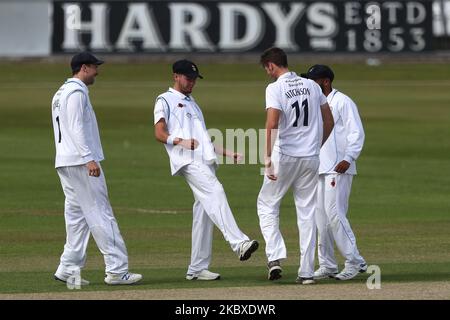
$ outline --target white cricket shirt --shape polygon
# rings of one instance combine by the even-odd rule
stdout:
[[[52,119],[56,151],[55,164],[56,168],[60,167],[81,165],[93,160],[97,162],[104,160],[104,158],[96,117],[92,106],[89,99],[87,86],[80,80],[76,78],[69,78],[59,89],[54,96],[52,100]]]
[[[356,104],[346,95],[333,88],[331,93],[326,97],[333,114],[335,125],[329,137],[321,149],[320,156],[320,163],[319,174],[330,173],[337,173],[333,170],[340,161],[345,160],[351,164],[346,174],[356,175],[356,160],[360,154],[363,147],[365,136],[363,127]]]
[[[268,85],[266,89],[266,109],[270,108],[274,108],[281,111],[278,129],[278,136],[274,145],[274,151],[287,155],[295,157],[311,157],[319,155],[323,133],[323,121],[321,113],[321,105],[325,104],[327,101],[320,88],[314,81],[300,77],[295,72],[287,72],[279,77],[276,81]]]
[[[201,110],[192,96],[187,96],[170,87],[168,91],[158,96],[155,103],[154,112],[154,124],[164,117],[169,134],[182,139],[196,139],[199,143],[198,147],[194,150],[189,150],[178,145],[172,145],[164,144],[170,159],[171,171],[172,175],[176,175],[182,167],[195,161],[204,162],[204,163],[217,165],[217,159],[211,139],[207,131],[203,115]]]

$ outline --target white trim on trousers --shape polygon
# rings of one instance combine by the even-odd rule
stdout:
[[[195,161],[183,167],[179,172],[184,176],[194,195],[195,201],[193,207],[192,241],[191,258],[191,262],[188,269],[188,274],[197,273],[208,268],[211,261],[212,252],[213,229],[213,225],[217,226],[235,253],[239,255],[239,247],[242,242],[250,239],[239,229],[228,203],[226,195],[222,185],[216,177],[214,166]]]
[[[95,241],[104,258],[107,273],[120,274],[124,273],[128,271],[128,257],[126,247],[120,232],[109,201],[105,178],[102,169],[100,177],[93,177],[88,175],[88,171],[85,165],[78,166],[60,167],[57,170],[65,196],[65,207],[66,241],[63,254],[61,256],[58,272],[63,273],[72,267],[84,268],[86,258],[86,250],[91,232]]]
[[[314,261],[316,234],[315,215],[316,196],[319,161],[318,157],[305,159],[283,155],[279,155],[272,160],[277,177],[277,181],[271,181],[266,175],[257,200],[257,207],[261,230],[266,243],[266,255],[269,261],[284,259],[287,257],[286,246],[279,227],[279,209],[281,201],[289,189],[292,187],[297,217],[297,224],[300,235],[299,241],[300,251],[300,264],[298,274],[301,277],[312,277],[314,272]]]
[[[357,248],[356,239],[349,222],[347,218],[348,204],[350,195],[353,176],[349,174],[324,174],[319,176],[319,184],[318,189],[316,221],[318,232],[318,252],[319,266],[338,271],[338,267],[334,252],[334,243],[336,243],[337,248],[345,259],[345,266],[358,266],[366,262],[361,256]]]

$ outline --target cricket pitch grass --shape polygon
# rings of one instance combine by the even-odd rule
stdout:
[[[336,76],[334,87],[348,95],[357,103],[366,133],[366,142],[358,163],[358,175],[354,179],[348,215],[357,239],[358,248],[369,264],[380,267],[381,289],[368,289],[371,274],[363,274],[347,282],[324,280],[313,286],[295,285],[299,256],[298,234],[292,196],[287,196],[282,203],[280,220],[289,255],[283,263],[283,278],[273,283],[266,279],[266,259],[256,211],[256,200],[262,181],[261,164],[221,165],[217,173],[239,226],[249,236],[260,241],[261,246],[248,262],[240,262],[216,228],[213,247],[212,271],[222,273],[221,281],[205,282],[183,280],[190,257],[192,193],[182,178],[170,176],[168,158],[162,145],[155,141],[153,134],[153,107],[155,98],[172,84],[169,63],[128,64],[104,64],[94,86],[90,88],[90,97],[96,113],[106,159],[103,163],[111,202],[129,253],[130,271],[144,274],[142,284],[126,287],[110,287],[103,283],[103,260],[92,238],[89,245],[87,263],[81,274],[92,283],[80,290],[71,290],[53,278],[65,240],[62,191],[54,167],[54,144],[52,135],[50,105],[53,94],[69,74],[68,65],[32,62],[18,63],[1,62],[2,76],[0,80],[0,167],[0,299],[320,299],[450,299],[450,293],[450,86],[450,64],[383,64],[377,68],[364,65],[331,64]],[[204,79],[198,81],[193,95],[203,110],[208,128],[227,129],[263,129],[265,120],[264,93],[268,80],[262,68],[256,64],[198,64]],[[293,64],[290,69],[299,73],[306,71],[310,64],[328,62],[315,61],[309,64]]]

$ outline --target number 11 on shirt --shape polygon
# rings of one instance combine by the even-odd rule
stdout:
[[[308,126],[308,101],[306,98],[302,103],[303,111],[304,115],[303,126]],[[300,109],[299,102],[297,101],[291,105],[293,109],[294,107],[296,112],[296,117],[293,127],[297,127],[298,125],[298,120],[300,116]]]

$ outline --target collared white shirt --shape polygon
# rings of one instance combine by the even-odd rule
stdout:
[[[178,145],[177,146],[165,144],[165,147],[170,159],[171,171],[172,175],[176,175],[182,167],[194,161],[204,162],[210,164],[217,164],[217,159],[214,148],[207,130],[202,112],[192,96],[187,96],[170,87],[168,91],[158,96],[155,103],[154,112],[154,124],[164,117],[169,134],[182,139],[195,139],[200,143],[194,151],[186,149]]]
[[[319,155],[323,132],[323,122],[320,107],[326,103],[326,98],[321,91],[320,87],[313,81],[305,78],[300,77],[294,72],[287,72],[279,77],[276,81],[268,85],[266,89],[266,109],[270,108],[274,108],[281,111],[278,128],[278,136],[274,146],[274,150],[286,155],[297,157],[313,157]]]
[[[338,163],[345,159],[351,165],[345,174],[355,175],[357,173],[356,168],[356,160],[359,156],[363,147],[365,136],[363,127],[359,113],[356,105],[351,98],[335,89],[333,89],[331,93],[326,97],[333,114],[335,125],[329,137],[321,149],[320,156],[320,165],[319,174],[332,173],[336,173],[334,169]]]
[[[87,86],[80,80],[76,78],[69,78],[59,89],[54,96],[52,100],[52,119],[56,151],[55,163],[55,167],[72,166],[81,165],[93,160],[97,162],[104,160],[104,157],[95,113],[89,99],[89,92]]]

